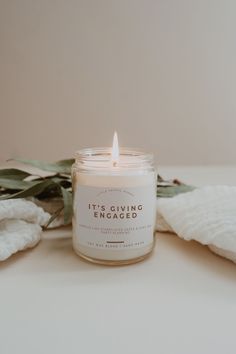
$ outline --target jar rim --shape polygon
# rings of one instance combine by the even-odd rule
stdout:
[[[109,159],[110,160],[112,149],[111,147],[94,147],[92,148],[84,148],[77,151],[76,151],[75,155],[75,159],[87,158],[92,160],[95,159],[100,156],[100,157],[104,157],[104,160]],[[132,148],[122,147],[119,149],[120,155],[121,156],[125,156],[136,157],[142,159],[142,158],[146,160],[152,160],[155,156],[151,153],[145,152],[144,150],[137,148]]]
[[[75,164],[84,169],[101,169],[106,168],[112,164],[111,157],[112,147],[95,147],[93,148],[85,148],[78,150],[75,154]],[[149,169],[153,167],[154,159],[154,155],[150,153],[146,153],[144,150],[131,148],[121,147],[119,151],[120,155],[120,159],[117,163],[117,167],[121,167],[123,169]]]

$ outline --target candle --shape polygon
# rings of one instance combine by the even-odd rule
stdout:
[[[142,260],[150,254],[154,246],[154,230],[156,210],[156,173],[153,166],[153,156],[140,151],[124,148],[119,149],[118,138],[115,132],[112,148],[93,148],[80,150],[76,155],[75,163],[72,168],[73,202],[73,248],[79,256],[91,262],[112,265],[135,263]]]

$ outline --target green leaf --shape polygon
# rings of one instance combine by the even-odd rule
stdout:
[[[70,223],[72,219],[72,193],[66,190],[65,188],[61,187],[61,189],[64,205],[64,223],[65,225]]]
[[[175,186],[161,187],[157,187],[157,197],[163,198],[161,197],[168,198],[173,197],[179,194],[189,192],[194,190],[195,188],[195,187],[187,185],[182,184],[182,185]]]
[[[31,175],[30,174],[30,173],[23,171],[19,169],[12,168],[10,169],[0,169],[0,178],[12,179],[17,180],[22,180]]]
[[[30,165],[39,169],[46,171],[58,173],[70,174],[71,170],[71,167],[74,162],[74,159],[71,159],[61,160],[54,163],[49,163],[37,160],[17,159],[15,159],[15,160],[24,164]]]
[[[158,173],[157,178],[157,182],[163,182],[164,180]]]
[[[48,222],[43,228],[43,229],[47,229],[50,224],[59,216],[64,207],[65,206],[62,206],[59,208],[53,213]]]
[[[45,181],[40,181],[34,185],[22,191],[15,193],[11,195],[6,196],[2,196],[1,195],[0,200],[14,198],[23,198],[35,196],[39,195],[41,193],[50,186],[51,187],[56,185],[53,181],[49,180],[43,180]]]
[[[68,178],[62,177],[59,175],[55,176],[47,177],[47,179],[51,179],[52,180],[56,183],[60,184],[67,183],[69,182],[71,186],[71,182]]]
[[[59,172],[61,173],[66,173],[67,175],[67,173],[71,174],[71,170],[72,164],[76,161],[73,159],[63,159],[65,160],[60,160],[55,163],[57,167],[59,167],[63,170],[61,171]],[[64,172],[63,171],[64,169]]]
[[[1,178],[0,176],[0,186],[1,188],[17,190],[23,190],[32,186],[38,183],[39,182],[29,181],[16,180],[9,178]]]

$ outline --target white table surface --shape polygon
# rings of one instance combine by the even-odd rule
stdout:
[[[186,242],[171,234],[157,234],[156,246],[152,256],[144,262],[129,266],[113,267],[98,266],[84,262],[73,253],[70,228],[63,228],[58,230],[45,232],[41,243],[32,250],[19,253],[0,264],[0,354],[22,353],[27,354],[95,353],[108,354],[126,353],[131,354],[159,353],[164,354],[201,354],[205,353],[234,354],[236,350],[236,265],[211,253],[208,248],[194,242]],[[214,184],[236,184],[236,167],[163,167],[158,170],[165,178],[178,177],[189,183],[197,185]]]

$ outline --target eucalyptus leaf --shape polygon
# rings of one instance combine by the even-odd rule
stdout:
[[[49,187],[54,187],[56,183],[50,180],[43,180],[45,181],[40,181],[38,182],[34,185],[19,192],[13,194],[9,196],[2,196],[1,195],[0,200],[14,198],[25,198],[35,196],[37,196]]]
[[[61,187],[61,189],[64,205],[64,223],[65,225],[70,223],[72,219],[72,193],[66,190],[65,188]]]
[[[45,171],[52,172],[48,176],[44,177],[35,178],[35,175],[15,168],[4,169],[0,169],[0,200],[15,198],[22,198],[35,197],[39,200],[53,200],[54,198],[58,198],[63,201],[64,206],[62,206],[54,213],[49,221],[48,225],[58,216],[64,208],[64,224],[68,224],[71,222],[73,209],[72,204],[71,167],[74,162],[74,159],[61,160],[54,163],[49,163],[36,160],[16,159],[16,161],[32,166]],[[176,179],[172,180],[165,180],[158,174],[157,183],[157,197],[162,198],[170,198],[182,193],[190,192],[195,189],[195,187],[183,184],[182,182]],[[31,180],[24,180],[28,177],[31,177]]]
[[[13,180],[15,179],[7,178],[1,178],[0,176],[0,187],[2,188],[16,190],[23,190],[32,186],[36,184],[38,183],[34,181]]]
[[[163,187],[157,187],[157,197],[164,198],[168,198],[173,197],[181,193],[184,193],[192,191],[196,188],[195,187],[187,185],[182,184],[182,185],[173,186]]]
[[[48,223],[42,228],[47,229],[50,224],[59,216],[64,207],[65,206],[62,206],[59,208],[53,213],[48,222]]]
[[[164,180],[158,173],[157,178],[157,183],[162,182],[164,182]]]
[[[27,177],[30,176],[30,173],[23,171],[19,169],[12,168],[10,169],[0,169],[0,178],[4,178],[18,180],[23,180]]]
[[[65,182],[65,179],[58,176],[53,177],[48,178],[46,178],[51,180],[58,184],[61,184],[64,180]]]
[[[62,171],[60,171],[60,173],[71,174],[71,168],[73,163],[74,165],[75,159],[63,159],[65,160],[60,160],[56,162],[56,165],[59,167],[61,167]],[[64,168],[64,173],[63,171]]]
[[[70,174],[71,170],[71,167],[74,162],[74,159],[67,159],[58,161],[54,163],[49,163],[37,160],[19,159],[21,158],[17,159],[14,159],[17,161],[37,168],[42,170],[52,172],[66,174]]]

